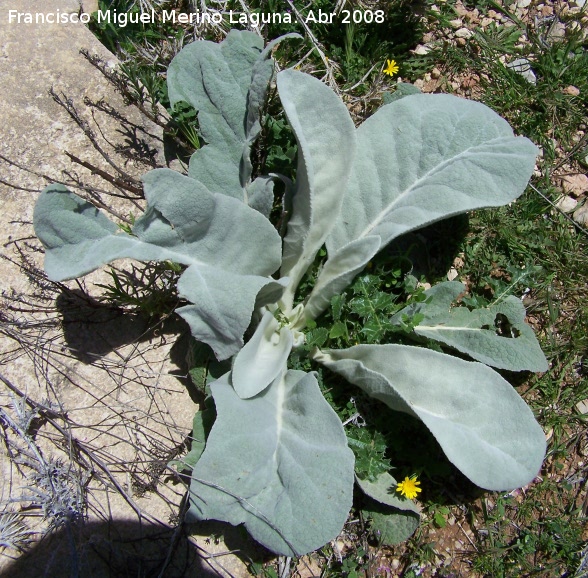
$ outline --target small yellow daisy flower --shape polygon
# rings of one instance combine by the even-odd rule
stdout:
[[[393,60],[387,60],[387,65],[383,72],[388,75],[392,77],[393,76],[399,71],[399,67],[395,60],[391,59]]]
[[[408,476],[401,482],[397,484],[396,491],[407,498],[412,499],[416,498],[418,493],[422,491],[422,489],[418,487],[420,485],[420,481],[417,480],[417,475],[412,475],[414,476],[408,477]]]

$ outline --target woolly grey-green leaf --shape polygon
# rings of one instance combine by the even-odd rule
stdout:
[[[419,514],[421,509],[411,500],[401,497],[395,490],[397,485],[397,481],[389,472],[384,472],[379,474],[375,482],[372,482],[367,479],[363,480],[356,476],[357,483],[363,492],[372,499],[380,503],[400,510],[404,510]]]
[[[272,48],[284,38],[300,36],[296,34],[289,34],[275,40],[263,50],[263,39],[253,32],[232,30],[222,42],[197,41],[185,46],[172,61],[168,69],[167,80],[170,101],[172,106],[180,101],[188,102],[197,110],[200,131],[207,144],[191,156],[188,174],[201,182],[213,192],[225,194],[237,198],[268,216],[273,199],[273,190],[265,183],[260,182],[251,189],[251,171],[250,150],[261,129],[260,117],[274,69],[274,63],[270,56]]]
[[[281,101],[298,143],[298,159],[297,178],[292,203],[292,210],[284,243],[281,275],[290,277],[291,283],[284,296],[287,310],[292,308],[295,290],[335,223],[341,204],[355,150],[355,128],[345,105],[335,93],[318,79],[294,70],[287,70],[278,74],[277,83]]]
[[[249,324],[260,290],[267,286],[276,287],[277,283],[269,277],[279,266],[281,245],[279,235],[264,216],[236,199],[223,195],[210,193],[202,183],[167,169],[157,169],[144,176],[145,194],[149,206],[133,227],[134,236],[124,233],[97,209],[60,185],[51,185],[44,190],[37,202],[34,214],[35,232],[46,247],[45,269],[52,280],[63,280],[82,276],[107,263],[125,257],[146,261],[157,260],[170,260],[189,266],[178,282],[179,293],[193,303],[177,310],[188,322],[195,337],[211,346],[219,359],[225,359],[235,354],[243,344],[243,335]],[[258,251],[259,246],[265,247],[262,255]],[[227,291],[228,286],[234,288],[234,292]]]
[[[506,490],[523,486],[532,481],[539,471],[545,452],[545,436],[529,408],[507,381],[489,367],[478,362],[468,362],[445,354],[418,347],[387,345],[360,345],[344,350],[327,350],[315,354],[315,359],[395,410],[407,412],[421,419],[436,438],[449,460],[477,485],[490,490]]]
[[[452,303],[465,291],[465,286],[458,282],[443,282],[426,291],[427,301],[410,305],[392,317],[391,322],[400,322],[403,315],[413,316],[420,313],[425,317],[414,329],[415,334],[442,342],[468,355],[477,360],[497,368],[513,371],[547,371],[548,364],[532,329],[525,322],[525,309],[520,299],[510,296],[485,308],[471,311],[465,307],[452,307]]]
[[[293,333],[288,327],[281,327],[271,311],[266,311],[263,316],[253,336],[237,354],[234,361],[231,376],[231,382],[238,395],[244,399],[252,397],[262,391],[282,373],[287,366],[287,360],[293,345]]]
[[[313,374],[290,370],[257,396],[246,400],[240,399],[229,383],[228,374],[210,386],[217,410],[217,419],[208,438],[206,448],[194,470],[190,490],[190,517],[198,520],[215,519],[237,525],[243,523],[254,538],[275,553],[291,556],[301,555],[320,547],[338,535],[342,528],[352,503],[354,457],[348,446],[341,422],[322,395]]]
[[[368,519],[370,523],[370,529],[374,537],[380,544],[391,545],[395,545],[405,541],[415,532],[418,527],[421,518],[413,512],[400,510],[382,505],[373,502],[362,509],[364,517]]]
[[[498,206],[513,200],[523,192],[533,171],[537,149],[528,139],[514,136],[507,122],[483,104],[448,95],[415,94],[407,96],[381,108],[357,129],[357,153],[337,224],[326,240],[329,257],[351,241],[371,235],[380,235],[383,246],[399,235],[447,217],[483,207]]]

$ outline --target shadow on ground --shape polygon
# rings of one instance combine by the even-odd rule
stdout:
[[[252,561],[261,562],[269,554],[248,537],[243,529],[215,522],[205,522],[187,527],[194,536],[214,536],[205,540],[202,548],[189,539],[186,527],[174,528],[127,520],[117,520],[103,523],[82,523],[68,524],[44,537],[37,545],[10,564],[4,566],[3,576],[13,578],[30,578],[34,577],[53,578],[198,578],[241,577],[243,570],[236,574],[234,555],[246,564]],[[222,536],[225,552],[231,552],[232,557],[224,556],[215,545],[215,536]]]

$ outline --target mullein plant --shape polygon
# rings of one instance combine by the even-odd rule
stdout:
[[[187,321],[194,339],[209,346],[218,360],[230,360],[229,370],[208,385],[216,416],[209,432],[203,427],[208,409],[195,415],[189,515],[192,520],[214,519],[244,525],[255,539],[275,553],[294,557],[316,549],[338,536],[352,507],[353,484],[386,507],[397,541],[407,538],[418,525],[419,509],[413,500],[421,489],[415,476],[398,483],[388,471],[371,478],[354,476],[354,460],[340,419],[322,395],[315,373],[290,368],[289,355],[303,346],[309,329],[374,257],[400,235],[462,212],[509,203],[522,194],[532,173],[537,149],[528,139],[514,136],[509,124],[484,105],[448,95],[410,94],[384,106],[356,129],[342,100],[325,83],[292,68],[276,74],[278,96],[299,145],[295,184],[276,174],[254,176],[250,150],[261,129],[261,114],[275,69],[269,54],[276,41],[264,48],[259,35],[233,30],[221,44],[202,41],[187,45],[173,60],[166,75],[171,103],[185,101],[196,109],[202,138],[207,144],[192,155],[187,174],[157,168],[143,177],[147,209],[126,233],[93,206],[60,185],[50,185],[40,195],[34,213],[35,230],[46,249],[45,268],[50,280],[74,279],[119,258],[174,261],[185,266],[176,286],[186,304],[176,310]],[[452,306],[464,288],[460,282],[444,282],[425,291],[425,299],[409,305],[389,320],[400,327],[408,315],[415,321],[411,336],[432,339],[461,353],[458,357],[423,347],[395,343],[361,344],[345,349],[310,349],[309,357],[381,402],[381,412],[403,412],[423,421],[450,460],[470,481],[487,490],[508,490],[526,485],[538,474],[545,452],[545,437],[528,406],[494,368],[512,371],[546,371],[547,363],[518,299],[509,296],[483,310]],[[268,218],[275,205],[273,187],[277,178],[286,184],[282,215],[290,217],[282,237]],[[313,287],[301,282],[323,247],[327,249]],[[496,329],[496,319],[508,320],[509,334]]]

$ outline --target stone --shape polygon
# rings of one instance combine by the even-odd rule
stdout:
[[[461,28],[460,28],[455,32],[455,36],[458,38],[469,39],[473,34],[473,32],[467,28],[463,27]]]
[[[416,47],[412,52],[417,55],[424,55],[428,54],[431,50],[431,47],[426,45],[419,44]]]
[[[573,213],[573,218],[575,222],[583,226],[588,225],[588,204],[585,203]]]
[[[588,192],[588,176],[585,174],[579,173],[577,174],[572,174],[566,175],[560,178],[560,182],[564,193],[577,197],[583,193]]]
[[[562,211],[562,212],[567,213],[572,212],[576,207],[579,201],[569,196],[562,196],[556,203],[556,207]]]
[[[506,64],[506,67],[521,75],[527,81],[532,84],[536,84],[536,76],[531,67],[531,63],[528,59],[524,58],[520,58]]]
[[[48,93],[50,88],[70,99],[114,162],[136,179],[150,167],[117,151],[106,142],[124,146],[126,138],[139,140],[159,167],[165,165],[161,128],[145,119],[135,107],[125,105],[122,98],[102,74],[78,53],[81,47],[115,65],[116,60],[82,24],[9,24],[5,5],[20,12],[79,13],[79,0],[8,0],[0,5],[0,154],[14,164],[0,159],[0,302],[3,331],[18,329],[15,338],[0,336],[0,362],[3,376],[27,394],[27,399],[57,408],[69,415],[73,442],[89,450],[79,461],[86,460],[95,468],[85,482],[88,500],[87,521],[60,529],[14,561],[7,556],[0,557],[0,575],[16,577],[40,575],[67,576],[76,574],[108,576],[118,572],[108,564],[118,557],[118,562],[137,565],[165,559],[172,544],[191,559],[184,567],[194,576],[211,575],[210,564],[225,567],[224,576],[250,576],[245,564],[232,554],[204,560],[211,547],[204,537],[198,547],[188,538],[179,538],[171,519],[177,519],[184,489],[164,479],[173,474],[167,467],[172,452],[183,445],[192,428],[192,419],[199,406],[190,398],[185,381],[175,375],[185,375],[186,368],[172,360],[175,339],[185,326],[162,328],[160,336],[145,336],[145,323],[118,315],[113,317],[97,302],[75,301],[80,292],[74,282],[57,287],[43,280],[45,302],[35,297],[40,290],[19,268],[13,240],[23,239],[34,248],[26,254],[34,266],[42,267],[42,256],[31,225],[34,202],[48,182],[70,180],[66,172],[75,172],[85,185],[109,190],[109,185],[65,156],[64,150],[104,171],[114,171],[69,116]],[[42,425],[36,438],[46,456],[55,455],[77,470],[78,464],[50,438],[62,440],[49,423]],[[15,499],[29,482],[21,478],[4,452],[0,449],[0,475],[11,484],[3,485]],[[12,323],[8,306],[15,303],[19,294],[36,306],[33,313],[21,311]],[[112,107],[124,120],[115,120],[106,112],[83,105],[86,97]],[[94,282],[109,282],[105,272],[89,275],[82,281],[96,297],[100,293]],[[93,323],[67,317],[86,303],[95,317]],[[122,215],[141,210],[132,202],[108,198]],[[26,521],[40,538],[47,530],[40,516],[27,516]],[[24,322],[43,324],[31,347]],[[0,403],[10,412],[10,389],[0,383]],[[96,8],[96,0],[83,0],[81,10],[87,13]],[[76,548],[84,570],[72,567]],[[169,575],[181,575],[174,560],[170,560]],[[8,496],[1,493],[0,500],[4,506]],[[148,481],[154,481],[153,489],[145,489]],[[98,457],[106,469],[96,466]]]
[[[572,85],[570,85],[565,88],[564,88],[562,92],[567,95],[574,96],[579,96],[580,94],[580,90],[576,87]]]
[[[566,34],[566,27],[562,22],[556,21],[551,25],[547,34],[547,41],[554,42],[559,41],[564,39]]]

